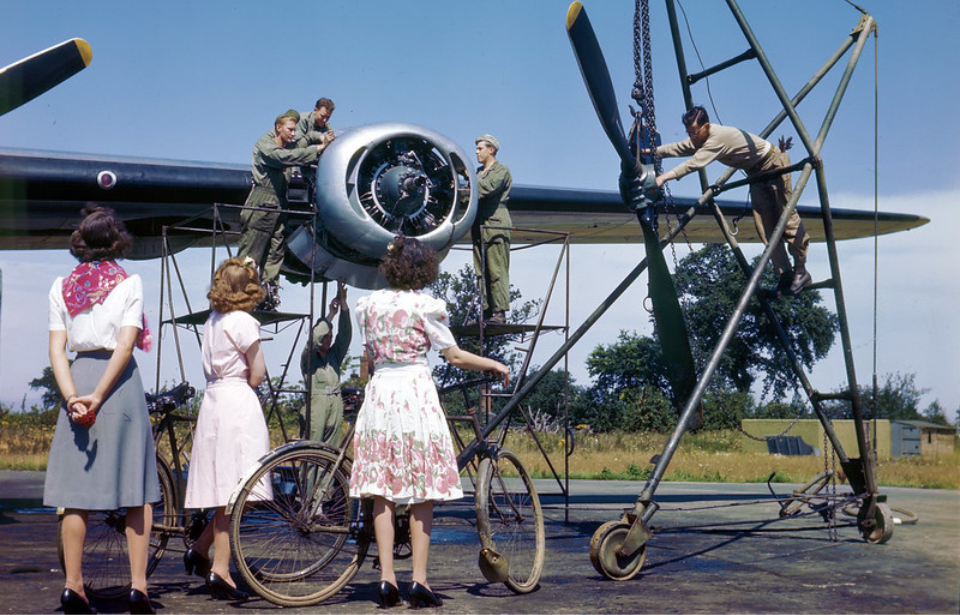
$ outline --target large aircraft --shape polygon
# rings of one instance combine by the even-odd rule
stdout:
[[[384,284],[374,269],[392,235],[400,233],[420,238],[442,254],[464,240],[476,214],[475,165],[470,156],[449,139],[429,129],[410,124],[383,123],[343,131],[323,155],[312,180],[318,213],[316,231],[305,224],[292,232],[285,271],[301,276],[313,269],[317,279],[340,280],[364,289]],[[243,205],[252,183],[249,166],[181,161],[95,156],[0,148],[0,249],[65,249],[81,208],[89,202],[113,207],[137,239],[133,259],[159,258],[163,228],[188,220],[211,227],[214,203]],[[618,192],[537,187],[514,185],[509,208],[516,228],[514,243],[529,239],[522,229],[569,232],[573,243],[630,243],[643,241],[642,231]],[[25,59],[0,72],[0,113],[15,108],[81,70],[91,59],[90,46],[76,38]],[[874,234],[874,212],[834,208],[833,217],[837,239],[862,237]],[[684,231],[692,243],[724,241],[712,216],[691,219]],[[927,223],[924,217],[897,213],[880,213],[879,233],[891,233]],[[799,205],[798,209],[813,240],[825,237],[819,207]],[[180,250],[200,242],[198,235],[171,232],[167,249]],[[239,208],[219,208],[223,231],[239,231]],[[746,213],[743,203],[723,201],[717,203],[730,224]],[[679,215],[697,203],[695,199],[676,197],[663,213]],[[752,224],[743,224],[737,237],[740,242],[759,241]]]
[[[755,297],[761,301],[789,356],[792,346],[758,283],[774,247],[765,249],[755,270],[743,256],[738,244],[760,241],[751,224],[736,224],[749,210],[742,204],[713,198],[739,182],[726,183],[732,172],[710,185],[701,171],[702,198],[673,197],[665,204],[655,187],[653,165],[634,154],[652,145],[641,124],[636,133],[643,146],[633,150],[620,122],[620,112],[603,55],[583,5],[574,1],[567,14],[567,33],[598,118],[621,162],[621,191],[595,191],[513,186],[510,203],[515,244],[527,241],[526,229],[568,232],[573,243],[644,243],[647,257],[533,376],[525,379],[479,439],[464,448],[460,458],[469,458],[475,446],[490,434],[636,277],[646,269],[657,330],[669,368],[673,400],[681,413],[677,426],[631,511],[599,528],[591,544],[591,560],[597,571],[614,580],[632,579],[644,564],[650,520],[658,508],[653,496],[682,435],[691,426],[712,375],[743,314],[744,305]],[[287,274],[342,281],[365,289],[383,285],[375,266],[396,233],[418,237],[442,254],[466,238],[477,211],[476,175],[469,156],[456,143],[429,129],[410,124],[390,123],[364,126],[340,133],[305,184],[307,210],[316,210],[315,225],[301,223],[288,239]],[[136,258],[154,258],[161,254],[160,238],[172,227],[190,219],[190,226],[238,230],[239,210],[251,186],[251,172],[243,166],[0,149],[0,249],[53,249],[65,247],[81,206],[93,202],[112,206],[138,239]],[[886,542],[893,531],[890,510],[878,492],[865,435],[834,241],[912,229],[930,221],[917,215],[839,209],[829,206],[820,157],[821,146],[847,82],[843,80],[816,140],[800,120],[795,108],[819,77],[791,98],[783,89],[734,0],[727,0],[751,51],[695,75],[687,75],[673,0],[667,0],[686,105],[692,105],[690,86],[699,79],[745,61],[757,60],[785,109],[759,135],[765,138],[788,116],[807,154],[791,171],[800,171],[797,189],[785,209],[795,206],[811,238],[828,242],[832,278],[821,285],[834,291],[845,353],[849,388],[838,394],[815,391],[796,359],[792,365],[859,501],[858,526],[867,542]],[[729,243],[750,280],[706,365],[694,365],[684,319],[661,249],[681,231],[693,243]],[[80,70],[90,59],[89,45],[69,41],[0,72],[0,112],[16,107]],[[824,399],[849,399],[856,424],[858,457],[846,455],[823,408]],[[820,76],[852,47],[848,76],[876,24],[866,12]],[[820,206],[795,205],[807,181],[818,183]],[[194,232],[168,236],[174,251],[203,243]]]

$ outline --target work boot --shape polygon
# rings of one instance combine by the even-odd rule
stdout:
[[[798,265],[795,270],[792,281],[789,288],[785,291],[781,291],[784,296],[793,296],[798,294],[805,288],[811,284],[812,278],[803,265]]]
[[[497,311],[493,312],[489,319],[486,320],[487,324],[505,324],[507,323],[505,311]]]
[[[794,273],[792,270],[788,270],[781,273],[779,279],[776,289],[776,292],[782,295],[788,292],[794,277]]]

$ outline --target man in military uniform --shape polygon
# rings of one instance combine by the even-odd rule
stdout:
[[[479,281],[483,286],[483,317],[488,323],[505,324],[510,301],[509,265],[512,221],[507,207],[512,180],[508,167],[495,159],[499,149],[498,139],[486,133],[476,139],[476,155],[480,166],[477,170],[479,203],[477,216],[471,231],[475,271]],[[485,225],[499,228],[481,228]],[[485,263],[482,257],[485,248]]]
[[[308,405],[301,410],[301,423],[306,424],[306,412],[310,413],[310,431],[308,435],[310,440],[325,442],[336,447],[340,446],[343,435],[342,425],[344,408],[340,387],[341,369],[352,339],[352,331],[346,297],[346,286],[338,282],[338,296],[332,300],[327,315],[318,320],[312,331],[312,337],[301,354],[301,370],[305,381],[310,381],[310,399]],[[332,320],[340,311],[336,340],[332,334]]]
[[[322,140],[327,133],[333,134],[332,129],[328,122],[335,108],[333,101],[327,98],[319,98],[316,103],[314,110],[301,116],[297,124],[296,139],[305,138],[309,144],[317,144],[322,142]]]
[[[320,154],[333,139],[325,138],[319,143],[310,146],[305,139],[295,140],[296,127],[300,117],[298,112],[289,110],[276,118],[274,129],[264,134],[255,145],[252,157],[253,185],[241,215],[241,231],[238,256],[242,258],[249,256],[259,269],[262,284],[268,293],[260,309],[275,310],[279,305],[279,271],[284,257],[287,214],[279,211],[287,207],[288,172],[293,167],[316,162]]]
[[[752,177],[790,166],[789,156],[772,143],[737,128],[711,124],[706,110],[701,106],[694,106],[682,116],[682,121],[688,135],[687,140],[658,146],[657,153],[661,158],[690,156],[689,160],[655,178],[659,188],[668,180],[677,179],[706,166],[715,160],[732,167],[743,170]],[[795,295],[811,284],[811,276],[805,267],[810,237],[806,232],[798,213],[794,210],[788,220],[782,236],[771,256],[774,271],[780,276],[777,290],[782,297]],[[768,243],[767,237],[773,232],[786,205],[793,193],[790,173],[783,173],[749,184],[756,230],[764,245]],[[793,257],[795,266],[791,269],[787,249]]]

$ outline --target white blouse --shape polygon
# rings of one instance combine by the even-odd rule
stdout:
[[[103,302],[94,305],[73,317],[70,316],[62,295],[63,277],[56,278],[50,290],[49,302],[48,327],[50,331],[66,330],[67,334],[67,346],[70,351],[80,352],[103,349],[115,350],[121,327],[128,326],[142,328],[143,302],[142,280],[138,275],[132,275],[116,285]]]

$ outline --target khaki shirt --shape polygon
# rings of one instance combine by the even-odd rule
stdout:
[[[344,307],[340,309],[338,324],[338,331],[333,343],[324,358],[317,351],[323,337],[332,330],[332,325],[326,318],[317,323],[312,332],[312,344],[308,343],[303,349],[301,357],[301,371],[305,380],[312,379],[312,395],[325,394],[338,394],[341,369],[349,348],[352,338],[352,329],[349,310]]]
[[[320,144],[324,134],[332,129],[328,122],[322,129],[316,129],[314,110],[303,114],[297,124],[295,136],[296,140],[304,139],[309,144]]]
[[[512,177],[507,166],[495,160],[492,166],[484,172],[483,166],[477,169],[478,185],[478,211],[474,226],[479,227],[496,211],[499,206],[507,207],[510,192],[512,185]]]
[[[260,138],[255,145],[252,156],[252,167],[254,191],[258,193],[260,203],[264,203],[266,192],[276,199],[275,203],[279,204],[284,202],[287,185],[287,168],[317,162],[318,154],[316,147],[310,146],[302,139],[284,147],[279,146],[274,139],[276,135],[275,130],[271,130]]]
[[[773,147],[771,143],[752,134],[736,128],[721,125],[711,124],[709,137],[701,147],[697,148],[689,138],[683,141],[662,145],[657,148],[658,155],[663,158],[691,156],[689,160],[685,161],[673,169],[678,179],[694,171],[704,168],[715,160],[728,166],[749,171],[764,159]]]

